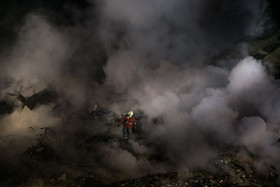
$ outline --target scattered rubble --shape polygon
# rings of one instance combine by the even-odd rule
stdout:
[[[178,177],[177,173],[162,174],[158,174],[150,175],[136,179],[130,179],[121,181],[113,184],[109,186],[173,186],[184,186],[197,187],[204,186],[204,187],[219,186],[278,186],[276,182],[277,177],[272,175],[265,176],[265,175],[258,173],[250,163],[238,160],[236,153],[232,152],[225,151],[219,155],[219,157],[214,160],[215,168],[214,170],[199,170],[190,172],[187,177]]]
[[[279,79],[280,77],[280,29],[273,34],[273,35],[268,38],[252,42],[249,46],[249,54],[258,60],[261,60],[263,64],[267,67],[268,71],[277,79]]]
[[[116,182],[105,181],[102,177],[90,172],[90,168],[95,166],[82,166],[63,160],[57,156],[56,151],[53,147],[53,142],[58,141],[59,130],[52,127],[42,127],[30,126],[29,130],[39,129],[40,133],[37,136],[37,143],[26,150],[22,156],[22,168],[14,174],[6,173],[10,180],[0,180],[0,186],[79,186],[83,187],[90,186],[128,186],[161,186],[165,187],[172,186],[192,186],[190,187],[202,186],[206,187],[211,186],[277,186],[276,182],[279,176],[278,170],[273,166],[267,166],[268,174],[260,173],[255,167],[253,163],[256,158],[249,153],[241,158],[236,150],[242,149],[231,149],[221,150],[219,155],[209,163],[209,168],[200,168],[189,171],[188,175],[183,177],[179,176],[177,172],[163,173],[152,173],[148,170],[147,175],[139,178],[132,178],[123,180]],[[165,162],[167,158],[162,157],[160,153],[161,147],[153,149],[156,151],[151,155],[138,155],[133,150],[128,143],[122,142],[120,138],[111,132],[111,128],[115,128],[120,116],[114,114],[112,120],[102,125],[103,130],[89,137],[85,137],[85,148],[89,151],[96,151],[93,145],[111,142],[118,142],[119,148],[128,151],[138,159],[143,157],[147,160],[156,160],[160,162]],[[113,113],[100,106],[95,105],[93,109],[88,112],[88,114],[95,117],[89,118],[84,118],[85,121],[90,120],[99,120],[106,114]],[[143,135],[141,131],[141,115],[139,118],[139,127],[138,135],[134,137],[141,140]],[[0,137],[2,144],[9,145],[9,138],[5,137]],[[276,140],[276,143],[278,147],[280,140]],[[71,173],[69,170],[76,171]]]
[[[24,154],[24,167],[23,171],[34,171],[23,177],[17,178],[17,176],[12,176],[17,180],[11,180],[4,184],[23,186],[33,185],[40,186],[78,186],[85,187],[90,186],[119,187],[158,186],[166,187],[181,186],[186,186],[195,187],[202,186],[206,187],[217,186],[277,186],[276,182],[278,177],[277,169],[273,166],[268,167],[270,173],[266,175],[259,172],[254,166],[254,157],[249,154],[243,154],[241,158],[238,152],[227,150],[225,150],[209,163],[209,168],[199,169],[195,169],[187,174],[188,175],[181,176],[176,172],[157,174],[148,172],[147,175],[139,178],[133,178],[111,183],[90,172],[84,172],[91,170],[83,167],[76,166],[62,161],[56,156],[55,152],[50,145],[41,139],[37,143],[37,145],[30,147]],[[49,165],[47,166],[54,169],[52,170],[44,170],[43,165]],[[62,170],[67,168],[76,171],[71,173]],[[74,176],[75,172],[80,173]]]

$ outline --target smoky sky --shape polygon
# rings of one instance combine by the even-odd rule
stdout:
[[[265,165],[279,162],[279,149],[272,143],[278,139],[279,127],[279,83],[267,74],[261,62],[250,57],[247,51],[248,39],[261,37],[275,23],[267,12],[271,11],[269,2],[262,0],[251,1],[247,0],[200,0],[176,0],[172,1],[162,0],[147,1],[115,0],[91,1],[86,2],[62,1],[58,3],[41,1],[32,8],[23,5],[23,10],[15,5],[11,6],[14,13],[20,12],[18,22],[8,12],[4,18],[9,24],[3,24],[7,30],[13,34],[2,42],[0,70],[1,99],[11,102],[14,106],[18,105],[17,101],[6,94],[14,89],[25,88],[23,95],[29,96],[46,87],[52,87],[59,95],[59,109],[54,109],[52,105],[40,106],[33,111],[16,109],[10,114],[2,115],[0,119],[1,137],[17,137],[26,141],[15,141],[12,146],[21,148],[13,149],[10,144],[2,146],[8,154],[15,155],[33,143],[32,138],[39,128],[46,126],[56,128],[59,138],[52,145],[59,156],[76,164],[94,166],[93,171],[104,177],[116,176],[122,178],[126,176],[132,177],[144,174],[148,167],[152,172],[176,170],[187,170],[195,168],[206,168],[210,159],[218,155],[220,149],[229,146],[244,146],[251,152],[259,156],[256,162]],[[97,142],[90,144],[90,149],[96,150],[90,152],[86,139],[98,134],[108,136],[106,129],[100,121],[90,120],[84,124],[83,117],[88,107],[97,103],[120,116],[130,110],[134,110],[144,137],[131,141],[131,148],[134,153],[144,156],[138,159],[131,151],[125,150],[117,139],[107,142]],[[109,136],[121,138],[121,128],[110,128]],[[145,156],[161,153],[164,160],[147,160]],[[4,155],[5,163],[12,163],[8,156]],[[31,132],[26,129],[33,125],[35,130]],[[116,102],[123,99],[130,102]]]
[[[201,63],[206,61],[210,57],[230,47],[240,41],[246,36],[257,35],[261,33],[263,28],[260,26],[263,24],[262,15],[267,5],[265,1],[257,1],[253,4],[248,1],[182,1],[178,0],[173,2],[163,1],[155,1],[151,2],[147,1],[138,2],[134,1],[121,1],[117,2],[111,1],[106,1],[100,4],[105,20],[103,23],[105,30],[101,30],[101,33],[107,42],[111,35],[113,40],[117,48],[128,49],[132,49],[140,51],[149,59],[163,59],[172,61],[176,63]]]

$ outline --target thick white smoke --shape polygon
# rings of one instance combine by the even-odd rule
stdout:
[[[54,126],[62,129],[60,142],[54,147],[61,157],[78,163],[96,166],[95,172],[104,175],[123,177],[127,176],[131,177],[144,174],[147,167],[155,172],[171,169],[182,169],[205,168],[210,159],[215,157],[224,145],[244,146],[254,154],[258,155],[261,163],[270,164],[279,162],[279,150],[275,145],[279,131],[279,84],[266,74],[265,69],[260,62],[246,55],[246,47],[240,49],[238,44],[245,37],[254,35],[256,30],[263,30],[260,24],[265,4],[263,0],[258,0],[253,4],[249,1],[232,1],[228,2],[216,1],[164,1],[160,0],[152,1],[107,0],[100,2],[92,1],[98,9],[98,18],[90,18],[86,26],[77,25],[65,28],[52,25],[42,16],[31,14],[26,18],[26,22],[20,31],[17,42],[8,57],[3,58],[4,64],[5,78],[12,80],[10,85],[5,87],[5,93],[21,86],[35,85],[35,91],[44,86],[51,86],[59,93],[62,110],[53,113],[50,106],[42,106],[30,112],[26,109],[2,116],[0,122],[2,135],[26,133],[21,129],[31,126]],[[144,157],[139,158],[127,150],[122,148],[118,141],[100,142],[93,145],[94,151],[88,152],[85,143],[85,139],[97,134],[104,127],[97,122],[90,121],[88,125],[84,125],[81,119],[84,114],[83,108],[93,101],[99,102],[118,114],[134,109],[136,116],[143,115],[139,123],[145,137],[131,142],[133,152]],[[215,66],[212,57],[225,53],[222,66]],[[123,98],[134,103],[121,108],[115,101]],[[164,161],[154,159],[148,162],[143,155],[148,156],[160,153]],[[114,127],[112,134],[120,138],[121,130]],[[92,19],[97,19],[99,23],[93,26]],[[116,172],[108,174],[111,169]]]

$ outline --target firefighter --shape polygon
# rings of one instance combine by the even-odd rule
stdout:
[[[136,129],[136,120],[134,116],[133,115],[133,111],[129,111],[127,115],[123,116],[123,118],[119,121],[119,125],[122,124],[123,124],[123,128],[122,130],[123,134],[123,138],[126,140],[128,140],[130,136],[131,132],[132,134],[132,129],[133,129],[135,133]]]

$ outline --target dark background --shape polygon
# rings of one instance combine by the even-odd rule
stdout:
[[[7,45],[11,45],[11,42],[15,41],[16,37],[17,30],[23,23],[25,17],[28,13],[33,12],[38,12],[42,13],[46,16],[49,21],[58,26],[72,26],[76,24],[85,24],[87,15],[87,10],[90,6],[91,10],[94,8],[94,4],[90,3],[85,0],[31,0],[27,1],[19,0],[1,0],[0,13],[1,24],[0,29],[0,43],[1,49]],[[270,15],[275,22],[278,28],[280,24],[280,13],[279,9],[280,5],[280,0],[268,0],[269,5],[267,10],[267,14]]]

